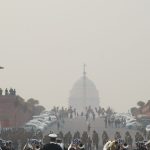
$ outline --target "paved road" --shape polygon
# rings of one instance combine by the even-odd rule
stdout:
[[[62,123],[61,122],[61,126],[59,130],[57,130],[57,125],[53,125],[53,127],[49,130],[55,131],[53,132],[58,133],[59,131],[63,131],[61,132],[65,133],[69,131],[71,131],[71,133],[73,133],[77,131],[77,130],[80,131],[81,134],[83,131],[87,131],[87,126],[89,121],[91,125],[91,132],[88,134],[92,135],[93,130],[96,130],[98,132],[100,140],[100,144],[102,143],[102,139],[101,136],[103,131],[105,130],[108,134],[108,137],[109,135],[110,139],[113,139],[115,132],[118,131],[121,133],[122,138],[124,138],[125,132],[128,131],[129,131],[133,138],[134,138],[136,131],[134,130],[130,130],[123,128],[110,128],[112,127],[105,128],[104,119],[102,118],[96,118],[96,119],[94,122],[92,119],[88,120],[88,123],[85,119],[85,117],[77,117],[79,118],[70,119],[66,119],[64,124]]]

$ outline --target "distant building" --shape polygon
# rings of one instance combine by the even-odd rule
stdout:
[[[79,112],[84,112],[86,107],[92,106],[90,107],[94,109],[96,108],[94,107],[99,107],[99,96],[98,89],[97,91],[95,84],[86,76],[85,65],[84,67],[83,76],[74,84],[72,89],[70,93],[69,102],[69,106],[71,106],[71,107],[76,109]]]
[[[32,118],[32,114],[30,110],[27,109],[29,108],[24,106],[24,101],[21,97],[14,95],[0,95],[0,127],[4,128],[15,127],[13,128],[17,127],[21,127],[26,122]]]

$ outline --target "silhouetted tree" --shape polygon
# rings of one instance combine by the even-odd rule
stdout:
[[[39,101],[32,98],[31,98],[27,100],[27,103],[32,104],[30,105],[34,106],[39,104]]]
[[[144,106],[145,104],[145,102],[141,101],[140,100],[137,104],[140,108]]]
[[[34,107],[34,113],[33,111],[34,115],[39,115],[42,111],[46,110],[44,109],[46,108],[40,105],[38,105]]]
[[[138,111],[138,108],[134,107],[132,107],[131,109],[131,113],[134,117],[137,113]]]

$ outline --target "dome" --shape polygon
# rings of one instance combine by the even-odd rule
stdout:
[[[69,102],[69,106],[73,106],[72,107],[77,109],[78,112],[81,112],[85,110],[85,108],[91,106],[93,108],[98,107],[99,105],[99,95],[98,90],[97,90],[95,85],[88,77],[84,75],[83,77],[82,77],[78,80],[77,80],[73,86],[72,90],[70,92]]]

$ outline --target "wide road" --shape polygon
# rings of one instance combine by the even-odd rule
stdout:
[[[102,142],[102,132],[105,130],[108,134],[109,138],[113,140],[115,138],[113,138],[116,131],[118,131],[122,134],[121,135],[123,139],[126,131],[129,131],[132,137],[134,138],[136,131],[134,130],[129,130],[125,128],[113,128],[111,127],[105,128],[104,119],[102,118],[96,118],[94,122],[92,119],[91,119],[87,121],[86,122],[85,117],[77,117],[79,118],[69,119],[65,119],[65,123],[64,124],[62,123],[61,122],[59,131],[57,128],[57,124],[53,125],[53,127],[48,130],[50,130],[56,133],[60,133],[58,132],[61,131],[64,133],[69,132],[67,131],[71,131],[72,134],[77,131],[79,131],[81,134],[83,131],[87,131],[87,127],[89,122],[91,126],[91,130],[89,134],[90,135],[92,135],[93,130],[96,130],[98,132],[100,140],[100,146]]]

